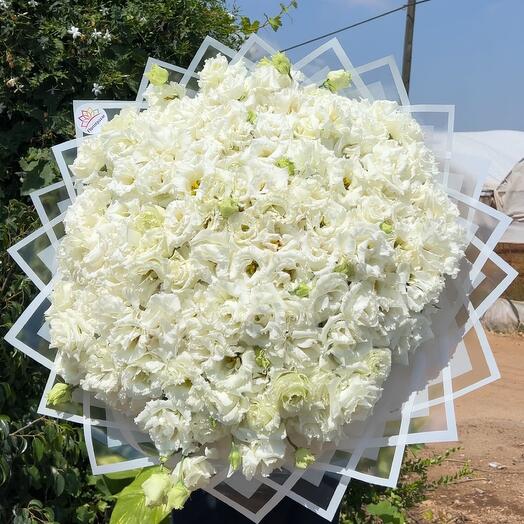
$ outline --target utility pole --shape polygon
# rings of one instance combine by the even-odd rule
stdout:
[[[416,0],[408,0],[407,6],[404,45],[403,58],[402,77],[406,90],[409,95],[410,83],[410,78],[412,58],[414,25],[415,23],[415,16]]]

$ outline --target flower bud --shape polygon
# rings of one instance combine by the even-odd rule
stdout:
[[[240,452],[237,446],[233,443],[232,444],[231,450],[228,457],[232,472],[233,471],[238,470],[240,466],[242,461],[242,457]]]
[[[146,503],[147,506],[158,506],[164,503],[165,498],[172,484],[172,478],[165,472],[159,472],[151,475],[142,485],[142,489],[145,495]]]
[[[289,60],[285,54],[281,52],[277,52],[276,54],[272,56],[270,60],[266,58],[261,60],[261,64],[266,65],[270,64],[274,66],[277,71],[282,74],[290,75],[291,68],[291,64]]]
[[[252,124],[254,125],[256,121],[256,113],[252,110],[248,110],[247,113],[247,121]]]
[[[47,405],[51,407],[70,402],[72,399],[72,392],[75,387],[65,383],[56,383],[49,392],[47,396]]]
[[[220,202],[218,207],[221,214],[223,218],[227,219],[228,218],[235,213],[239,211],[239,206],[237,202],[230,197],[226,197]]]
[[[294,291],[294,294],[298,296],[298,297],[305,298],[309,296],[310,291],[310,287],[305,283],[300,283]]]
[[[168,71],[161,67],[154,63],[149,72],[145,73],[146,78],[147,77],[151,84],[158,86],[165,84],[168,80]]]
[[[293,161],[286,157],[280,157],[275,163],[276,166],[280,168],[287,169],[288,172],[291,177],[295,174],[295,165]]]
[[[268,369],[271,365],[270,361],[267,357],[265,351],[261,348],[255,348],[255,354],[256,356],[255,361],[258,366],[264,369]]]
[[[174,509],[182,509],[185,503],[190,496],[190,492],[187,488],[182,480],[180,480],[167,492],[167,504],[169,508]]]
[[[351,74],[344,70],[337,70],[335,71],[330,71],[327,76],[327,77],[322,86],[328,89],[334,93],[349,86],[351,81]]]
[[[392,233],[393,229],[393,226],[391,221],[390,220],[386,220],[380,224],[380,228],[384,233],[388,234]]]
[[[310,465],[315,462],[315,458],[313,454],[306,448],[298,448],[295,453],[295,467],[302,469],[306,469]]]

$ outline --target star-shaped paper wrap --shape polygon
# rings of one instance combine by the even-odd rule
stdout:
[[[332,39],[293,65],[305,75],[306,82],[322,84],[330,71],[344,69],[352,74],[352,86],[341,92],[347,97],[395,100],[421,124],[426,138],[439,163],[441,181],[460,212],[460,219],[467,231],[469,244],[459,277],[448,281],[432,325],[435,338],[427,342],[411,357],[409,366],[394,365],[381,399],[367,421],[347,425],[345,438],[306,469],[282,469],[265,478],[259,476],[248,483],[239,472],[226,479],[229,463],[213,478],[206,490],[257,523],[284,497],[289,497],[328,519],[332,519],[351,477],[386,486],[396,485],[405,445],[458,440],[453,400],[499,378],[497,367],[479,319],[516,276],[516,272],[494,252],[494,248],[511,221],[508,217],[478,201],[485,172],[472,180],[449,173],[452,144],[454,108],[450,106],[410,104],[393,58],[389,57],[355,68],[336,39]],[[75,118],[77,138],[54,147],[53,151],[61,171],[62,181],[33,192],[31,196],[43,225],[8,251],[41,292],[5,336],[7,341],[49,369],[49,378],[38,409],[38,413],[83,424],[90,461],[95,474],[114,472],[157,464],[159,459],[148,436],[138,430],[133,421],[93,398],[89,393],[76,388],[69,403],[60,405],[67,411],[59,412],[48,405],[48,392],[58,380],[54,370],[55,352],[49,348],[48,327],[43,316],[50,304],[48,297],[52,288],[57,245],[64,234],[63,220],[66,209],[75,199],[77,188],[69,167],[75,158],[78,146],[84,138],[82,119]],[[254,34],[236,52],[207,36],[187,69],[151,58],[146,63],[145,74],[156,64],[169,71],[169,80],[185,85],[190,96],[198,89],[198,73],[206,59],[220,53],[233,62],[243,59],[249,68],[277,51]],[[144,107],[143,95],[149,81],[144,73],[135,102],[75,101],[74,112],[89,102],[92,111],[105,110],[110,121],[125,106]]]

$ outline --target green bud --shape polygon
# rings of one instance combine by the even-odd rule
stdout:
[[[260,367],[264,369],[268,369],[271,365],[271,361],[267,358],[265,351],[261,348],[255,348],[255,352],[256,358],[255,357],[256,364]]]
[[[296,289],[295,287],[294,294],[299,297],[304,298],[308,297],[311,289],[310,288],[306,283],[300,283]]]
[[[343,257],[335,267],[333,272],[341,273],[345,275],[350,279],[353,275],[354,277],[355,269],[352,263],[347,260],[347,258]]]
[[[240,466],[242,461],[242,457],[240,452],[238,448],[235,444],[236,443],[232,443],[231,451],[230,451],[228,459],[232,470],[234,471],[238,470]]]
[[[273,65],[278,72],[282,74],[289,75],[290,77],[291,65],[289,60],[285,54],[281,52],[277,52],[276,54],[271,57],[271,59],[263,58],[260,62],[260,64],[265,65]]]
[[[167,506],[171,509],[182,509],[185,503],[190,496],[190,492],[187,488],[182,480],[180,480],[167,492]]]
[[[254,111],[250,110],[248,110],[247,113],[247,121],[252,124],[254,125],[256,121],[256,114]]]
[[[295,466],[300,469],[306,469],[307,467],[315,462],[315,458],[313,454],[306,448],[298,448],[295,453]]]
[[[72,399],[72,392],[75,387],[65,383],[56,383],[52,388],[47,395],[47,405],[52,407],[70,402]]]
[[[351,81],[351,74],[344,70],[336,70],[328,73],[327,77],[322,86],[328,89],[334,93],[349,86]]]
[[[290,75],[291,68],[291,64],[289,60],[285,54],[281,52],[279,52],[272,56],[272,63],[275,68],[280,74]]]
[[[235,213],[239,211],[239,205],[234,199],[230,197],[226,197],[220,202],[218,207],[221,214],[223,218],[227,219],[228,218]]]
[[[280,157],[275,163],[276,166],[280,168],[287,169],[290,176],[293,176],[295,173],[295,165],[293,161],[286,157]]]
[[[166,83],[169,75],[167,70],[157,65],[158,64],[153,64],[152,69],[144,75],[149,79],[150,83],[156,86],[159,86]]]
[[[391,221],[390,220],[386,220],[380,224],[380,228],[384,233],[388,234],[392,233],[393,229],[393,225]]]
[[[142,489],[145,495],[146,503],[147,506],[159,506],[164,503],[165,498],[172,485],[172,479],[164,470],[163,472],[152,474],[142,485]]]

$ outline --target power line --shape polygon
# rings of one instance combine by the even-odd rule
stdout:
[[[406,9],[410,4],[404,4],[402,6],[358,22],[353,24],[328,33],[322,35],[287,48],[282,50],[282,52],[289,51],[308,44],[339,33],[356,27],[378,19],[402,10]],[[415,2],[414,1],[414,5],[425,3],[432,0],[419,0]]]

